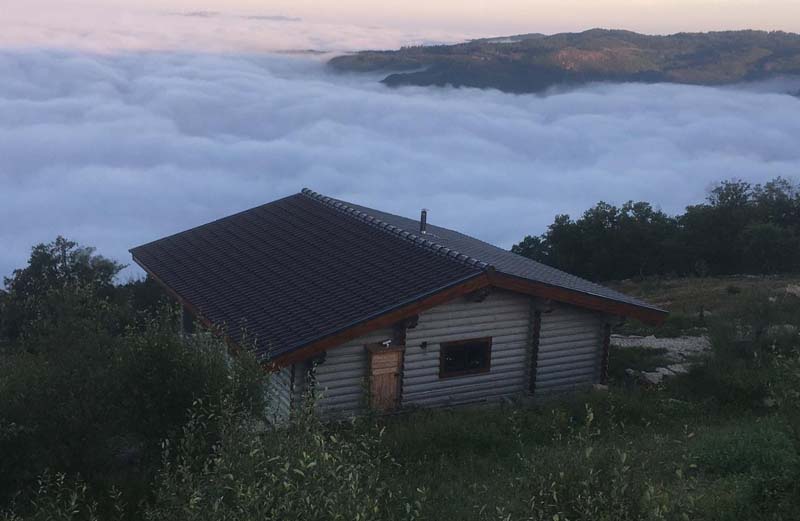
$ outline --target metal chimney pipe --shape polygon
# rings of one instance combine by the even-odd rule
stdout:
[[[422,208],[421,212],[420,221],[420,233],[423,234],[427,233],[427,209]]]

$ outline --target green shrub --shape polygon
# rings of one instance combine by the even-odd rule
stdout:
[[[682,498],[671,496],[655,480],[645,460],[637,457],[636,450],[624,445],[603,441],[602,431],[594,425],[595,413],[587,406],[583,425],[572,434],[564,439],[564,443],[556,450],[536,450],[520,453],[520,462],[525,479],[512,481],[511,494],[525,498],[524,518],[537,521],[566,520],[599,520],[616,521],[650,519],[656,520],[677,518],[685,509]]]
[[[711,333],[711,337],[715,350],[723,354],[736,355],[753,359],[758,363],[777,353],[797,353],[800,347],[800,298],[790,294],[774,295],[766,291],[755,290],[744,294],[736,307],[726,314],[715,320]]]
[[[725,287],[725,289],[726,293],[730,295],[734,295],[738,294],[742,292],[742,288],[734,284],[730,284]]]
[[[207,521],[224,519],[305,520],[412,520],[418,518],[425,496],[423,489],[406,496],[390,485],[390,478],[398,466],[382,443],[383,431],[367,424],[342,428],[325,426],[311,416],[300,415],[284,428],[264,430],[261,422],[228,400],[219,408],[197,400],[179,437],[164,442],[161,465],[152,483],[149,498],[128,518],[140,520]],[[105,511],[93,500],[98,491],[92,494],[85,483],[58,475],[54,480],[45,477],[29,501],[15,513],[9,511],[0,516],[3,521],[39,520],[92,521],[99,519],[122,519],[125,513],[119,496],[112,496]]]
[[[288,427],[260,432],[250,416],[232,411],[216,414],[200,404],[195,410],[179,442],[175,446],[166,445],[163,465],[154,486],[154,500],[142,514],[143,519],[160,520],[276,519],[326,520],[331,519],[414,519],[418,516],[422,495],[412,498],[403,497],[388,485],[386,477],[393,472],[397,464],[382,445],[382,432],[367,425],[343,429],[325,427],[313,417],[300,414]],[[206,436],[209,431],[219,432],[220,436],[210,439]]]
[[[697,402],[711,402],[715,405],[734,410],[750,409],[763,407],[764,401],[768,394],[770,371],[763,367],[755,368],[743,360],[713,359],[705,363],[694,367],[686,374],[673,377],[666,381],[666,385],[670,392],[681,399]]]
[[[723,406],[744,409],[763,407],[774,381],[774,362],[777,357],[800,352],[800,336],[796,327],[800,322],[800,307],[792,295],[775,296],[765,292],[755,291],[744,294],[738,305],[727,312],[714,317],[710,324],[709,335],[712,347],[711,356],[692,369],[689,374],[670,380],[667,385],[678,395],[695,400],[711,400]]]
[[[0,357],[0,498],[31,489],[38,476],[47,471],[81,476],[90,487],[117,485],[126,492],[131,503],[144,495],[153,471],[159,463],[162,440],[179,434],[194,400],[201,399],[216,407],[231,396],[243,408],[256,413],[264,410],[263,372],[254,357],[247,352],[231,359],[224,344],[207,334],[182,339],[175,331],[175,322],[169,313],[146,322],[142,329],[130,329],[119,337],[102,327],[90,327],[86,321],[64,322],[41,336],[28,336],[22,345]]]
[[[0,513],[0,520],[7,521],[41,520],[46,521],[97,521],[97,505],[87,497],[87,488],[85,484],[80,482],[70,482],[64,474],[59,474],[52,478],[47,473],[40,477],[38,486],[27,513],[25,517],[11,509]]]
[[[635,319],[628,320],[622,325],[615,329],[615,333],[626,335],[636,335],[641,336],[656,335],[661,338],[669,338],[678,337],[686,335],[696,335],[703,334],[707,325],[705,318],[701,317],[700,312],[691,313],[674,310],[667,316],[665,323],[659,326],[654,326],[646,324]]]
[[[518,434],[524,436],[526,440],[546,441],[550,439],[550,424],[543,418],[517,414],[518,408],[514,406],[459,408],[451,410],[419,410],[410,414],[384,420],[387,427],[387,441],[398,458],[414,461],[479,457],[501,457],[513,455]]]

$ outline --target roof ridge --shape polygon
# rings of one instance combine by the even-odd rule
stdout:
[[[382,231],[396,236],[435,253],[465,265],[491,271],[494,267],[490,264],[428,239],[422,236],[414,234],[355,208],[341,201],[316,192],[307,188],[302,188],[301,194],[344,214],[370,225]]]

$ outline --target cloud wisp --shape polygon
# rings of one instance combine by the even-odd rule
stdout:
[[[540,233],[558,212],[576,214],[601,199],[616,203],[631,199],[649,200],[672,212],[703,198],[709,183],[737,176],[754,182],[800,174],[800,99],[759,89],[720,89],[671,85],[599,85],[547,96],[517,96],[492,91],[409,88],[393,90],[360,77],[331,75],[319,60],[273,55],[133,52],[101,55],[66,51],[6,50],[0,52],[0,193],[0,275],[22,265],[32,244],[62,235],[99,248],[102,253],[127,262],[129,247],[295,192],[306,186],[330,195],[409,216],[429,207],[431,223],[454,227],[507,248],[528,233]]]
[[[347,21],[331,21],[297,16],[291,11],[268,11],[233,9],[179,9],[175,1],[166,1],[161,9],[96,5],[92,6],[77,5],[69,9],[51,0],[29,0],[3,7],[3,14],[0,18],[0,48],[43,48],[107,53],[139,51],[163,51],[233,53],[281,52],[310,49],[329,52],[344,52],[368,48],[389,49],[404,45],[462,41],[470,35],[465,32],[366,25]]]
[[[282,15],[242,15],[235,15],[236,18],[247,20],[256,20],[272,22],[299,22],[303,21],[302,18],[298,17]],[[217,11],[178,11],[167,13],[174,16],[179,16],[193,18],[210,18],[225,17],[224,13]]]

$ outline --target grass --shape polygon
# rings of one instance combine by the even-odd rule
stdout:
[[[740,306],[743,298],[755,291],[767,292],[778,295],[784,294],[787,286],[800,284],[800,275],[784,275],[782,276],[759,276],[697,277],[668,279],[660,278],[651,278],[640,280],[631,279],[607,283],[608,286],[622,292],[639,298],[667,310],[670,314],[663,326],[653,327],[634,320],[628,321],[614,332],[621,334],[645,336],[655,334],[660,337],[694,336],[706,333],[709,321],[714,316],[728,314]]]
[[[626,494],[623,488],[641,486],[636,495],[651,487],[668,507],[697,519],[732,519],[745,514],[755,519],[765,518],[786,519],[780,505],[765,507],[763,494],[780,496],[798,475],[798,454],[791,433],[777,416],[751,413],[733,415],[677,399],[664,389],[647,393],[635,393],[612,387],[610,394],[585,394],[566,403],[521,407],[516,406],[429,411],[387,420],[384,443],[403,467],[392,486],[409,494],[422,490],[425,496],[421,517],[432,519],[532,519],[531,505],[542,479],[563,482],[562,491],[578,495],[582,483],[599,474],[602,480],[613,480],[616,472],[621,472],[618,494]],[[560,507],[565,512],[571,510],[568,504]]]

